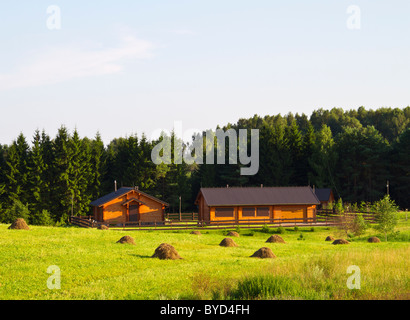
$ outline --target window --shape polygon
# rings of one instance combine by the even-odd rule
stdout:
[[[259,207],[261,208],[257,208],[257,216],[260,217],[269,217],[269,207]]]
[[[255,207],[243,207],[242,210],[242,217],[255,217]]]
[[[226,208],[215,208],[215,217],[227,217],[231,218],[234,217],[234,208],[230,207]]]

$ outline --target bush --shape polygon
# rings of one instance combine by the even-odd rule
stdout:
[[[373,209],[376,213],[376,219],[377,225],[373,227],[379,231],[384,233],[386,242],[388,233],[393,233],[395,228],[398,222],[397,214],[398,208],[395,203],[390,197],[391,196],[387,195],[385,197],[377,202],[373,205]]]
[[[305,240],[305,239],[302,233],[301,233],[299,237],[299,238],[296,239],[298,240]]]
[[[236,288],[234,288],[227,292],[227,297],[226,298],[243,300],[262,299],[269,299],[292,296],[296,296],[299,290],[299,284],[292,279],[284,277],[272,275],[264,275],[260,276],[254,276],[240,280]],[[214,298],[216,297],[214,292]]]
[[[266,233],[270,233],[270,229],[268,225],[267,226],[266,224],[262,227],[261,232]]]
[[[299,230],[299,229],[296,225],[294,228],[295,233],[296,232],[300,231]]]
[[[277,229],[277,233],[280,234],[284,234],[285,233],[285,229],[282,227],[278,227]]]
[[[360,236],[364,234],[365,232],[369,227],[368,223],[365,220],[362,215],[363,214],[357,214],[353,220],[353,222],[351,228],[352,231],[355,236]]]
[[[0,219],[2,223],[13,223],[16,219],[21,218],[25,220],[27,223],[29,220],[30,212],[27,205],[25,205],[18,200],[14,200],[13,203],[10,208],[5,208],[7,209],[3,210],[2,215]]]
[[[48,226],[54,225],[54,222],[50,214],[47,210],[41,210],[43,211],[33,214],[32,215],[30,220],[31,224],[35,225]]]

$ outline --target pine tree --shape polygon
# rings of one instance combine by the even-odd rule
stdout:
[[[303,142],[301,133],[295,120],[293,120],[288,128],[287,126],[286,134],[288,141],[288,146],[291,156],[291,164],[293,168],[293,172],[290,183],[293,185],[307,185],[308,183],[304,170],[303,162]]]
[[[45,208],[45,202],[44,200],[47,195],[48,185],[44,179],[44,175],[47,169],[47,165],[45,163],[43,159],[43,153],[41,141],[41,136],[39,130],[36,130],[32,142],[33,146],[30,153],[29,168],[29,191],[30,189],[29,198],[29,207],[33,213],[40,212]]]
[[[67,183],[68,191],[71,192],[71,209],[74,215],[84,215],[88,213],[88,206],[90,202],[91,195],[87,193],[87,190],[92,177],[91,172],[91,155],[89,145],[86,140],[81,140],[76,129],[68,142],[68,158],[69,158]]]
[[[28,197],[28,169],[29,147],[23,134],[21,133],[8,149],[6,161],[6,192],[9,199],[5,201],[10,205],[12,204],[14,200],[18,200],[23,203],[27,203]]]
[[[58,130],[56,137],[53,142],[53,150],[54,158],[52,170],[54,179],[52,185],[53,192],[51,198],[52,208],[51,212],[52,216],[55,221],[64,222],[66,221],[71,213],[72,198],[73,194],[70,188],[71,185],[69,172],[71,160],[71,154],[69,148],[69,133],[65,126],[61,126]]]
[[[101,196],[103,191],[102,189],[103,177],[105,175],[106,165],[106,157],[104,144],[102,140],[99,131],[95,138],[91,143],[91,174],[92,176],[90,184],[90,188],[89,193],[91,194],[91,198],[95,200]]]

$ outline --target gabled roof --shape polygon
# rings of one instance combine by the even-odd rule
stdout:
[[[139,203],[140,204],[146,205],[146,203],[135,198],[132,198],[122,203],[121,205],[123,205],[123,206],[129,203],[134,202],[134,201]]]
[[[208,206],[217,206],[260,205],[316,205],[320,204],[318,199],[311,188],[312,187],[307,186],[305,187],[240,187],[218,188],[201,188],[199,194],[202,194]]]
[[[90,206],[101,206],[105,204],[128,193],[132,191],[134,191],[143,195],[166,206],[169,206],[169,204],[159,199],[132,187],[121,187],[116,191],[108,194],[90,203]]]
[[[330,188],[316,188],[315,191],[315,193],[319,201],[328,201],[330,197],[330,195],[332,191]]]

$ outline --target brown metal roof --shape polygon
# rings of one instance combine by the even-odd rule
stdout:
[[[315,191],[316,196],[318,197],[319,201],[329,201],[330,196],[332,191],[330,188],[316,188]]]
[[[318,205],[320,202],[309,185],[304,187],[240,187],[218,188],[201,188],[200,192],[203,196],[208,206],[213,206],[264,205]]]

